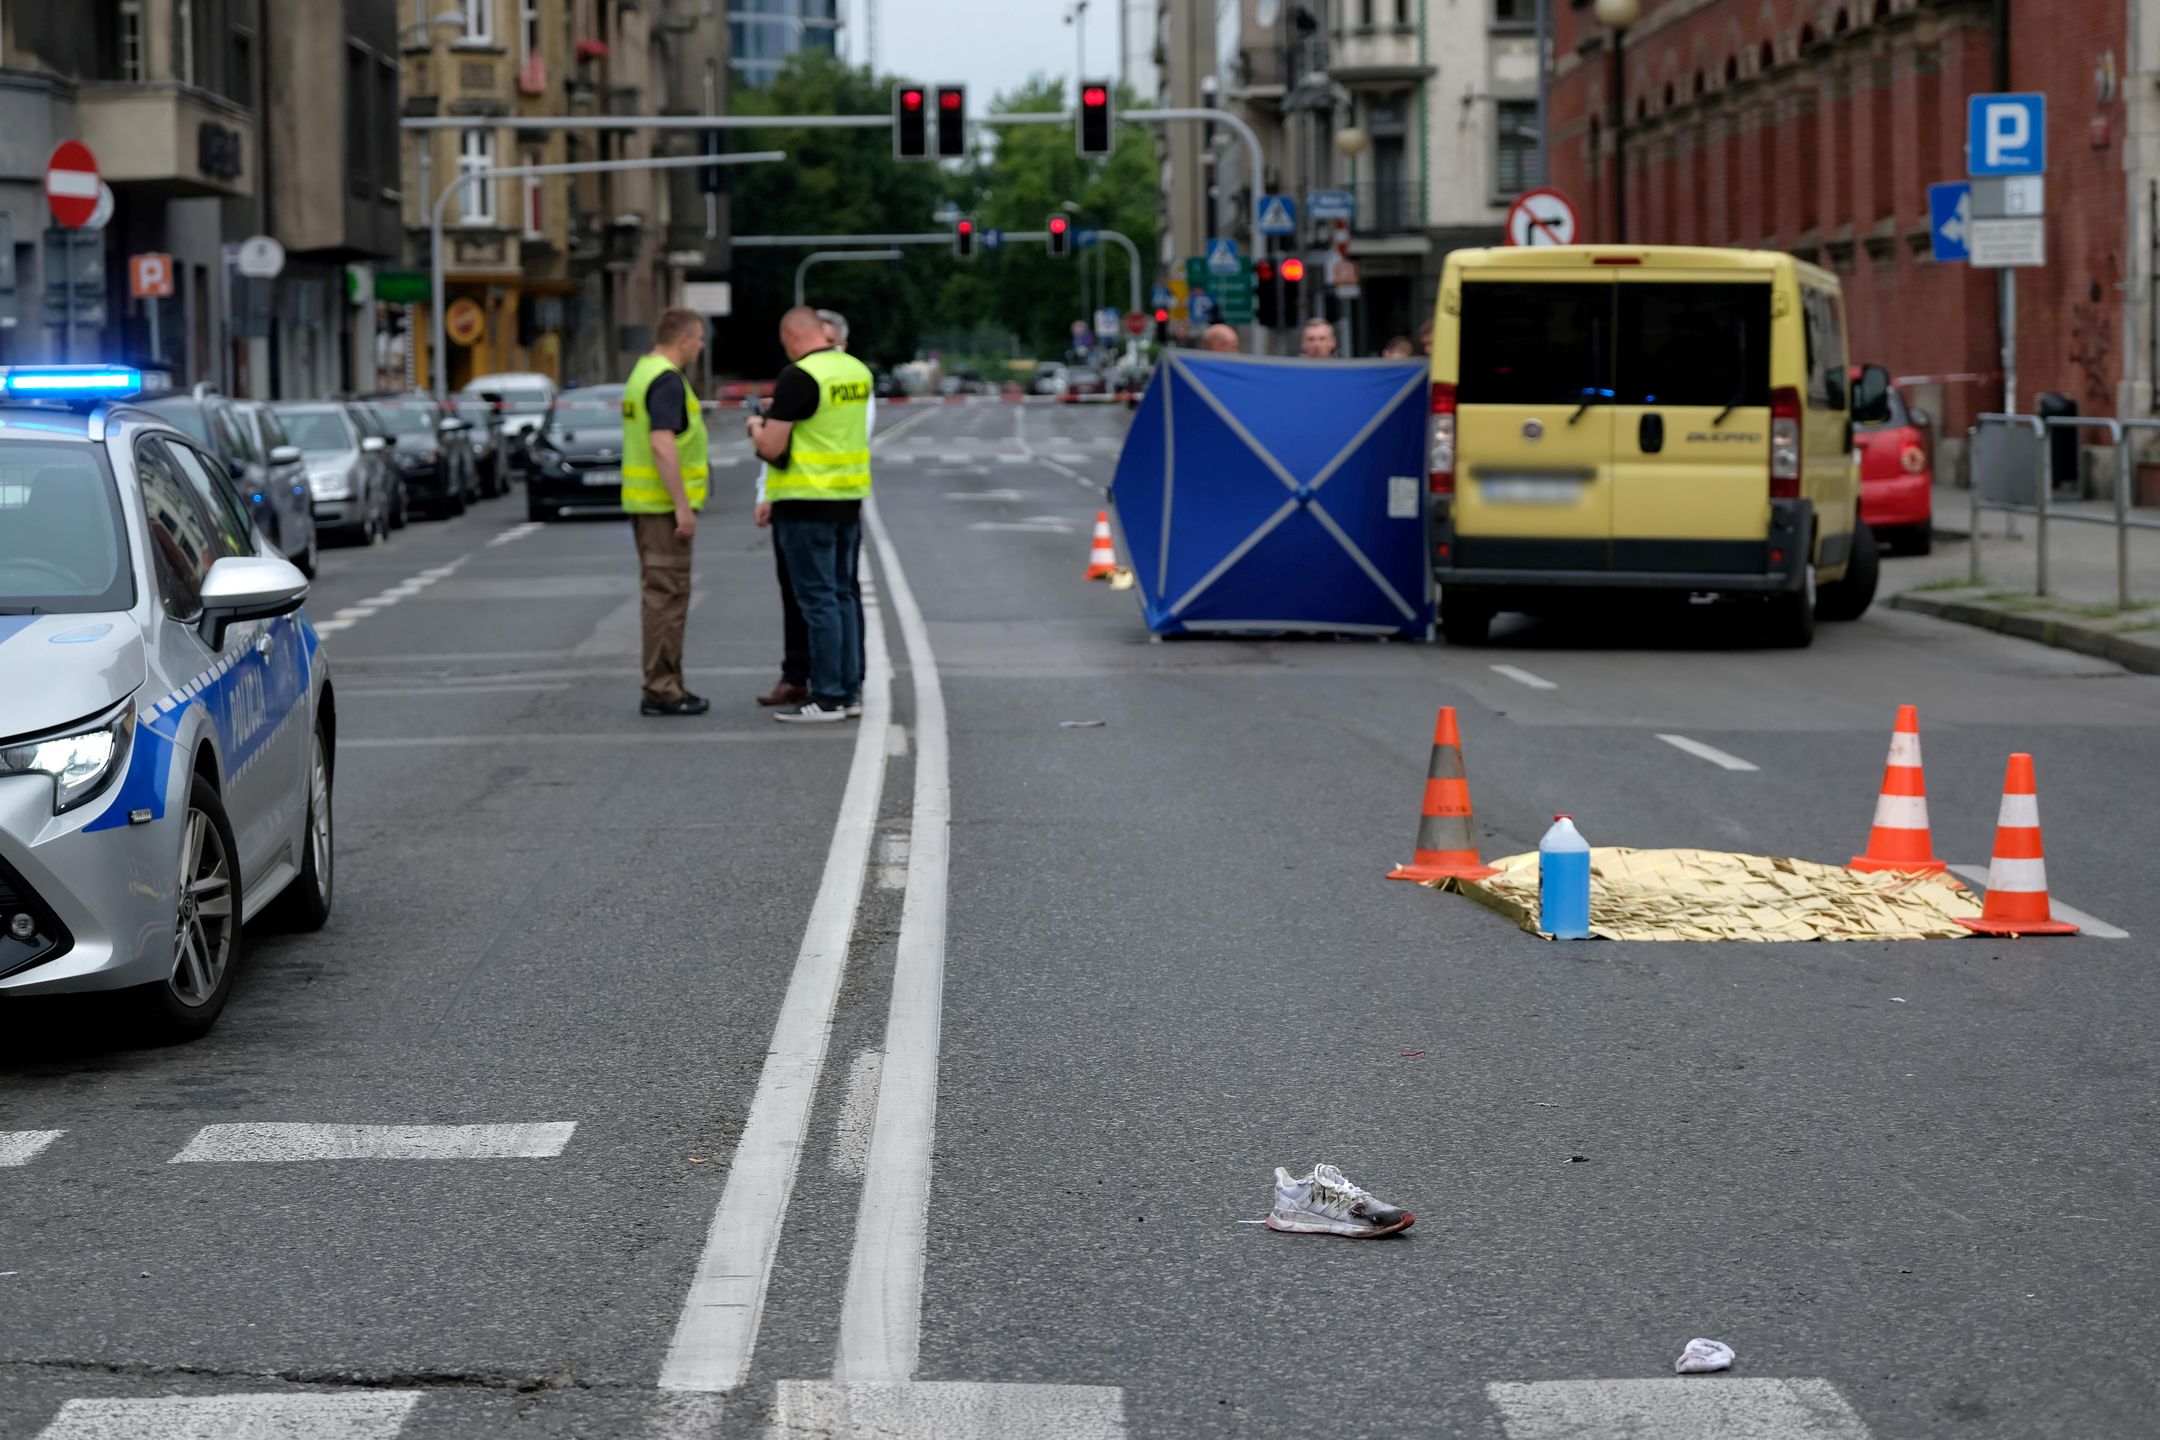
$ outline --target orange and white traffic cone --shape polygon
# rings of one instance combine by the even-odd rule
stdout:
[[[1386,878],[1411,881],[1426,881],[1445,878],[1480,879],[1499,873],[1482,863],[1476,848],[1473,808],[1467,784],[1455,709],[1442,706],[1438,712],[1413,862],[1395,867]]]
[[[1933,855],[1916,707],[1904,704],[1899,709],[1866,851],[1850,861],[1850,868],[1865,872],[1894,871],[1919,874],[1942,873],[1947,863]]]
[[[1095,520],[1090,559],[1084,578],[1091,581],[1110,578],[1117,569],[1114,545],[1106,511],[1099,511]]]
[[[2032,756],[2017,752],[2009,757],[1982,916],[1977,919],[1961,919],[1959,923],[1983,935],[2075,935],[2077,926],[2053,918],[2046,877]]]

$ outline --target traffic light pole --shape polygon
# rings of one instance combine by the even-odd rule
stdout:
[[[737,154],[658,157],[481,168],[462,174],[440,193],[432,207],[430,221],[431,263],[431,378],[436,396],[447,396],[444,234],[444,217],[450,201],[472,185],[507,178],[668,169],[775,162],[786,159],[786,151],[762,151]]]
[[[733,248],[792,248],[804,246],[828,246],[836,244],[889,246],[951,245],[951,232],[895,234],[750,235],[733,237],[730,243]],[[1117,242],[1125,251],[1130,261],[1130,310],[1137,313],[1141,308],[1141,262],[1138,247],[1128,236],[1116,231],[1099,230],[1100,239]],[[1001,243],[1048,243],[1048,231],[1006,232],[1001,233]],[[853,256],[861,252],[837,252]]]
[[[795,278],[795,304],[800,307],[806,304],[806,273],[815,265],[826,263],[842,263],[902,259],[903,252],[895,247],[874,250],[822,250],[811,252],[797,267]]]

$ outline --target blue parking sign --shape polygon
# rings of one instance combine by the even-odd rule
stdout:
[[[1928,205],[1933,259],[1939,263],[1965,262],[1970,259],[1971,187],[1968,181],[1932,184],[1928,188]]]
[[[1975,177],[2043,174],[2045,170],[2045,95],[2037,93],[1972,94],[1968,100],[1967,174]]]

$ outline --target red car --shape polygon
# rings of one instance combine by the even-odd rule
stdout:
[[[1911,554],[1926,554],[1932,548],[1932,454],[1929,443],[1927,414],[1911,409],[1895,386],[1889,390],[1889,418],[1881,424],[1854,427],[1854,445],[1859,458],[1861,488],[1860,515],[1885,549]]]

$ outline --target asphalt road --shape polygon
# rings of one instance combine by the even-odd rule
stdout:
[[[90,1008],[41,1005],[0,1038],[0,1132],[65,1132],[0,1174],[0,1436],[1219,1436],[2106,1437],[2150,1434],[2160,1378],[2146,1335],[2160,1297],[2152,819],[2160,801],[2160,679],[1896,612],[1825,628],[1809,652],[1756,651],[1716,612],[1503,626],[1491,648],[1267,640],[1149,643],[1131,596],[1079,578],[1126,417],[1118,408],[957,405],[889,410],[879,441],[877,615],[896,675],[860,727],[783,728],[750,703],[777,675],[778,610],[742,445],[722,419],[716,504],[700,533],[688,665],[713,715],[666,723],[637,716],[634,557],[619,521],[524,525],[514,499],[326,557],[310,613],[327,621],[341,720],[336,915],[319,936],[254,933],[230,1008],[209,1039],[163,1051],[115,1046]],[[1458,706],[1485,853],[1525,851],[1561,809],[1597,844],[1690,845],[1842,861],[1864,841],[1896,703],[1920,706],[1937,847],[1952,861],[1985,864],[2006,753],[2035,752],[2055,895],[2129,938],[1815,945],[1547,945],[1464,900],[1381,879],[1411,848],[1435,705]],[[1265,1232],[1271,1170],[1321,1159],[1420,1215],[1407,1237],[1360,1245]],[[361,1144],[361,1159],[223,1159],[273,1124],[289,1144]],[[1697,1334],[1735,1346],[1732,1374],[1674,1380],[1672,1359]],[[349,1138],[332,1127],[554,1127]],[[1755,766],[1729,770],[1659,738],[1676,734]]]

